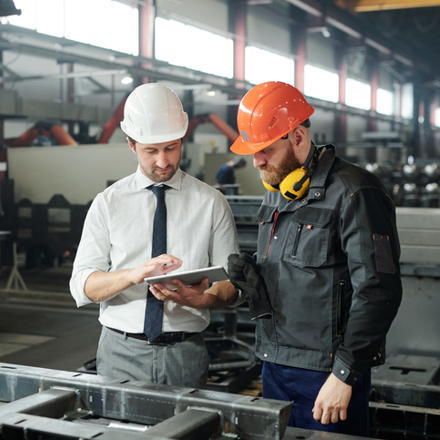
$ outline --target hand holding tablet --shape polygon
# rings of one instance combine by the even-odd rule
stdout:
[[[171,281],[176,278],[186,285],[190,286],[191,285],[199,284],[203,279],[208,278],[210,283],[218,281],[228,280],[228,274],[222,266],[216,266],[212,267],[180,272],[175,272],[164,275],[144,278],[144,281],[151,285],[157,283],[159,283],[171,290],[177,289],[177,286]]]

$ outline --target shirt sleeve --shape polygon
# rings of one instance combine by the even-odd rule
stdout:
[[[216,201],[213,216],[213,223],[210,244],[210,261],[212,265],[220,265],[227,269],[228,256],[233,253],[239,253],[240,251],[238,240],[238,236],[235,223],[231,209],[225,197],[218,190],[216,193]]]
[[[336,351],[333,372],[336,376],[345,382],[352,385],[375,360],[383,355],[380,350],[401,302],[402,290],[399,261],[400,255],[400,245],[396,226],[394,204],[384,192],[375,188],[361,190],[351,195],[349,202],[342,208],[340,230],[342,248],[347,255],[351,283],[353,291],[346,329],[342,343]]]
[[[211,260],[211,265],[221,265],[227,270],[228,255],[241,252],[238,242],[238,236],[235,221],[229,204],[224,196],[219,192],[218,192],[213,222],[213,227],[210,246]],[[238,290],[238,297],[235,301],[227,307],[234,308],[245,302],[246,297],[241,290]]]
[[[73,267],[72,276],[70,280],[70,291],[78,307],[94,302],[87,297],[84,291],[84,286],[87,279],[93,272],[100,271],[107,272],[111,269],[110,252],[111,244],[108,229],[107,214],[99,194],[93,202],[88,212],[84,223],[82,235],[77,251]]]

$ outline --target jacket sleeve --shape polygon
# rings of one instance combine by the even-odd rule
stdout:
[[[350,200],[342,207],[340,229],[341,245],[348,258],[348,266],[353,292],[344,340],[336,352],[332,372],[339,378],[352,386],[365,370],[375,364],[379,364],[378,359],[385,354],[380,352],[385,338],[400,305],[402,293],[399,262],[400,254],[400,247],[395,218],[395,208],[393,203],[385,192],[373,186],[356,192],[350,196]],[[382,364],[385,359],[380,359]]]

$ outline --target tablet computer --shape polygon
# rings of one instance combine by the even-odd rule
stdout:
[[[177,289],[176,285],[172,283],[172,279],[178,279],[188,286],[198,284],[204,279],[208,278],[210,283],[224,280],[228,280],[228,274],[222,266],[216,266],[212,267],[180,272],[171,272],[165,275],[144,278],[144,281],[151,285],[155,283],[159,283],[171,290]]]

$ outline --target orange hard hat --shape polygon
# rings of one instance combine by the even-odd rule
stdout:
[[[294,128],[310,117],[314,112],[314,108],[308,104],[301,92],[293,86],[283,82],[272,81],[260,84],[248,91],[241,101],[238,112],[237,121],[240,136],[231,147],[231,151],[237,154],[246,155],[253,154],[265,148],[288,133]]]

